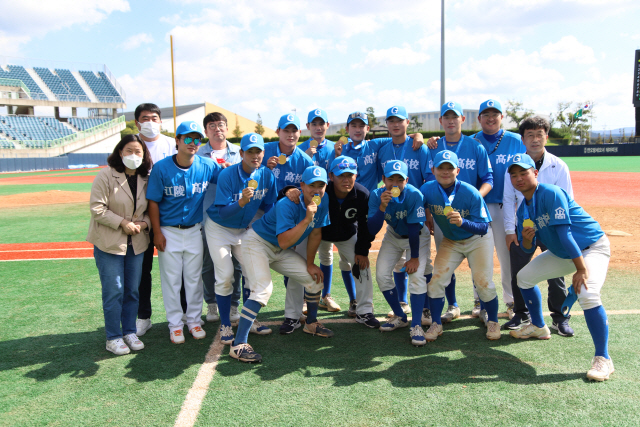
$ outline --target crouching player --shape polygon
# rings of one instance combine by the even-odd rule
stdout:
[[[404,269],[408,275],[412,318],[410,333],[413,345],[420,346],[425,345],[424,332],[421,325],[423,309],[427,295],[427,286],[424,271],[431,271],[430,248],[430,230],[423,224],[426,218],[420,191],[408,182],[408,167],[403,161],[391,160],[386,163],[383,175],[384,186],[371,193],[369,200],[369,212],[368,225],[370,234],[374,236],[382,229],[383,222],[387,221],[387,229],[377,257],[376,276],[378,286],[395,314],[387,322],[380,326],[380,331],[392,331],[400,327],[408,326],[407,316],[402,309],[392,274],[394,267],[405,251],[410,250],[410,259],[404,263]]]
[[[421,188],[425,205],[442,231],[443,238],[435,258],[433,276],[428,286],[428,295],[432,319],[432,323],[425,335],[426,341],[435,341],[443,332],[441,316],[445,301],[445,288],[450,283],[452,274],[466,257],[472,273],[472,278],[480,298],[484,303],[488,318],[486,337],[491,340],[498,340],[501,336],[498,321],[498,301],[493,279],[493,240],[492,231],[489,225],[491,221],[486,204],[479,191],[471,185],[456,179],[459,172],[457,155],[453,151],[445,150],[435,155],[432,170],[436,180],[425,183]]]
[[[329,203],[325,191],[327,180],[326,170],[317,166],[311,166],[302,173],[300,203],[297,204],[285,197],[278,201],[275,207],[253,224],[253,228],[246,233],[242,243],[242,254],[247,281],[251,291],[250,297],[243,306],[236,336],[231,346],[230,356],[244,362],[260,362],[262,358],[247,342],[249,331],[260,309],[267,304],[273,289],[270,268],[288,277],[305,288],[304,294],[308,312],[303,332],[324,337],[333,337],[333,332],[322,325],[316,318],[321,291],[323,287],[322,272],[314,263],[315,255],[321,240],[321,227],[329,225],[328,207]],[[307,261],[292,248],[307,238]]]
[[[231,296],[233,292],[234,274],[233,256],[243,267],[241,244],[247,228],[261,207],[265,210],[269,210],[276,201],[277,194],[275,178],[269,169],[261,165],[264,152],[264,141],[261,135],[251,133],[242,137],[240,153],[243,162],[228,167],[220,173],[217,184],[216,199],[207,211],[208,217],[205,223],[207,240],[215,271],[215,291],[221,323],[220,328],[222,344],[231,344],[233,340],[233,333],[230,320]],[[271,329],[255,321],[249,332],[264,335],[271,333]]]
[[[549,249],[525,266],[517,275],[517,282],[531,316],[531,324],[510,333],[514,338],[527,338],[550,339],[550,332],[543,319],[541,295],[537,283],[553,278],[560,277],[573,273],[572,283],[573,289],[584,312],[586,322],[595,346],[595,353],[587,378],[598,381],[607,380],[614,371],[613,363],[608,353],[608,322],[606,313],[601,301],[600,292],[606,277],[610,256],[610,244],[600,225],[569,196],[566,191],[555,185],[538,183],[535,162],[526,154],[515,155],[508,170],[513,187],[524,195],[525,201],[517,210],[517,233],[522,249],[531,253],[536,247],[536,238]]]
[[[154,233],[154,243],[158,251],[158,255],[163,299],[172,342],[176,344],[184,343],[182,312],[180,300],[180,291],[183,281],[187,303],[186,319],[189,331],[195,339],[203,339],[207,335],[201,327],[203,288],[200,275],[203,261],[203,246],[201,234],[201,223],[203,219],[203,201],[209,183],[215,183],[222,168],[210,159],[195,155],[204,135],[201,127],[196,122],[188,121],[180,124],[176,131],[177,154],[163,159],[154,165],[149,180],[147,195],[149,206],[148,210]]]

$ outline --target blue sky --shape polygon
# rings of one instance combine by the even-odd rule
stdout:
[[[343,123],[350,112],[372,106],[381,114],[391,105],[404,105],[410,112],[437,110],[440,102],[440,1],[277,1],[218,0],[214,1],[152,1],[100,0],[62,1],[0,0],[0,55],[41,59],[107,64],[126,91],[129,111],[142,102],[154,102],[163,107],[171,105],[171,88],[169,35],[173,33],[176,74],[176,96],[178,105],[208,101],[252,119],[260,112],[266,126],[275,127],[279,116],[295,108],[300,116],[317,107],[328,110],[330,121]],[[459,101],[466,108],[476,108],[490,96],[504,102],[514,98],[540,114],[555,112],[559,101],[594,102],[594,129],[635,126],[632,98],[634,49],[640,49],[640,3],[636,0],[446,0],[446,99]]]

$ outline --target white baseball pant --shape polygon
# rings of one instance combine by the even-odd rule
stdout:
[[[225,227],[217,223],[207,216],[205,223],[205,231],[207,238],[207,243],[210,255],[213,262],[215,274],[215,293],[222,296],[227,296],[233,294],[234,272],[235,270],[233,265],[232,256],[240,263],[243,272],[243,276],[246,276],[243,265],[242,253],[241,249],[242,239],[246,232],[245,228],[233,228]]]
[[[392,227],[387,226],[387,230],[380,247],[376,263],[376,278],[379,288],[383,292],[395,288],[395,285],[392,274],[394,267],[405,251],[410,251],[409,239],[399,237],[395,232]],[[421,229],[419,252],[419,265],[416,272],[408,275],[409,281],[408,289],[411,294],[421,294],[427,292],[427,287],[425,275],[431,273],[432,269],[430,254],[430,242],[431,236],[428,228],[426,225]]]
[[[504,303],[512,303],[514,302],[511,284],[511,269],[509,251],[506,245],[506,233],[504,227],[504,217],[503,208],[497,203],[486,204],[493,222],[489,225],[492,229],[495,249],[499,261],[501,276],[501,283]],[[477,293],[474,288],[474,296],[477,300]]]
[[[606,278],[610,256],[610,242],[605,234],[600,239],[582,252],[588,273],[587,285],[588,289],[582,287],[578,299],[583,311],[602,305],[600,296],[602,287]],[[541,282],[551,278],[562,277],[573,273],[577,270],[572,260],[559,258],[548,249],[528,263],[517,275],[517,282],[519,287],[525,289],[532,288]]]
[[[340,258],[339,265],[341,271],[350,271],[355,263],[355,246],[357,239],[357,234],[354,234],[350,239],[340,242],[331,242],[322,240],[319,249],[319,257],[322,265],[331,265],[333,262],[333,245],[335,244]],[[373,289],[372,276],[370,268],[365,269],[361,269],[359,280],[354,277],[356,292],[356,299],[357,303],[356,310],[356,314],[362,315],[373,311]]]
[[[450,283],[451,277],[455,270],[466,257],[472,272],[472,278],[482,301],[487,302],[492,300],[497,296],[493,279],[493,239],[491,227],[484,236],[475,235],[465,240],[454,241],[447,238],[443,238],[438,249],[434,263],[433,277],[428,286],[428,294],[430,298],[445,298],[445,287]]]
[[[182,319],[183,313],[180,301],[180,290],[184,279],[184,285],[187,303],[187,310],[186,314],[188,327],[200,326],[202,312],[203,286],[201,279],[201,274],[203,258],[203,244],[201,234],[201,225],[197,224],[189,229],[180,229],[173,227],[161,227],[161,231],[166,239],[166,246],[164,251],[158,251],[158,257],[162,292],[166,315],[170,330],[183,329]]]

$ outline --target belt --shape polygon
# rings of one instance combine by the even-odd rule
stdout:
[[[410,237],[407,235],[399,235],[400,238],[404,239],[408,239]],[[419,233],[419,237],[421,234],[421,230]]]
[[[183,225],[169,226],[171,227],[181,229],[188,229],[192,228],[197,224],[195,224],[187,226]]]

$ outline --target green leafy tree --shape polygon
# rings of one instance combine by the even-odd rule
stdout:
[[[558,102],[558,111],[555,117],[555,122],[559,124],[562,132],[569,137],[569,144],[572,145],[573,143],[574,136],[578,134],[577,130],[590,131],[589,119],[592,115],[591,111],[581,115],[577,114],[580,108],[585,103],[562,102]]]
[[[338,130],[338,134],[342,136],[348,136],[348,131],[343,127]]]
[[[243,133],[239,126],[237,115],[236,116],[236,123],[235,127],[232,132],[235,138],[241,138]]]
[[[602,134],[599,133],[597,138],[595,142],[598,145],[600,145],[604,143],[604,141],[602,137]]]
[[[121,132],[121,137],[132,134],[138,134],[139,132],[135,124],[135,120],[132,120],[125,122],[126,126]]]
[[[608,139],[606,141],[607,144],[612,144],[614,143],[612,135],[612,132],[610,131]]]
[[[513,100],[508,100],[506,106],[505,110],[506,116],[510,118],[515,124],[515,127],[518,128],[523,120],[534,115],[533,111],[529,109],[525,109],[522,102],[517,101]]]
[[[258,114],[257,117],[255,129],[255,133],[260,134],[258,135],[263,135],[265,131],[262,120],[260,114]]]
[[[377,119],[375,115],[375,111],[373,107],[369,107],[366,109],[366,113],[368,117],[369,125],[372,129],[373,128],[379,125],[379,121]]]
[[[622,143],[623,143],[627,142],[626,133],[625,135],[625,131],[626,130],[622,129],[622,134],[619,142]]]
[[[423,123],[418,120],[418,116],[414,116],[416,115],[410,117],[410,122],[408,127],[408,131],[413,132],[418,132],[422,129]]]

